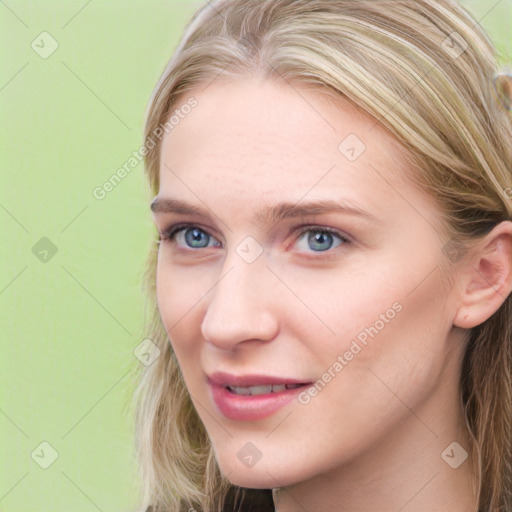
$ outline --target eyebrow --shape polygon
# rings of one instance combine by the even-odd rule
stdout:
[[[329,213],[338,213],[355,216],[358,216],[370,221],[377,222],[377,218],[361,207],[351,202],[344,200],[337,201],[333,200],[317,200],[304,203],[296,202],[298,203],[284,202],[274,205],[263,211],[258,212],[255,216],[256,221],[273,225],[287,218],[291,218]],[[160,213],[171,213],[189,215],[194,215],[205,217],[209,216],[208,209],[204,209],[198,206],[190,204],[182,200],[162,197],[154,199],[151,204],[151,209],[155,214]]]

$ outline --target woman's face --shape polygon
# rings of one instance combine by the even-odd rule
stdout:
[[[429,197],[402,178],[397,170],[404,161],[392,138],[374,119],[339,100],[334,102],[318,91],[275,81],[260,82],[250,78],[214,83],[192,94],[198,105],[180,110],[179,123],[163,138],[159,193],[152,207],[160,233],[178,232],[160,242],[157,270],[157,294],[159,310],[196,410],[211,439],[221,471],[237,486],[264,488],[291,485],[333,470],[378,463],[387,451],[405,444],[411,454],[434,442],[440,462],[442,449],[457,439],[450,437],[458,417],[457,381],[463,345],[461,333],[451,329],[458,303],[441,275],[447,263],[440,228],[439,211]]]

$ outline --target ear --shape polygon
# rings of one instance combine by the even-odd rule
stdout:
[[[480,241],[466,261],[461,262],[462,267],[459,274],[460,284],[459,306],[453,321],[454,326],[468,329],[480,325],[493,315],[501,306],[512,291],[512,222],[504,221],[499,224],[487,235]]]

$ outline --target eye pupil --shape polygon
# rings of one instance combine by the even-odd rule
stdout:
[[[313,250],[320,251],[324,251],[330,249],[333,243],[333,238],[331,234],[327,232],[316,231],[309,235],[308,240],[309,247]]]
[[[206,233],[199,229],[195,228],[188,228],[185,232],[185,239],[188,245],[195,248],[200,247],[204,247],[208,246],[209,241],[209,237]]]

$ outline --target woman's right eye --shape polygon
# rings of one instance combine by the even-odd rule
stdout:
[[[168,230],[160,234],[161,241],[170,241],[182,248],[187,249],[200,249],[210,247],[220,247],[221,243],[214,237],[204,230],[196,226],[188,225],[172,227]]]

